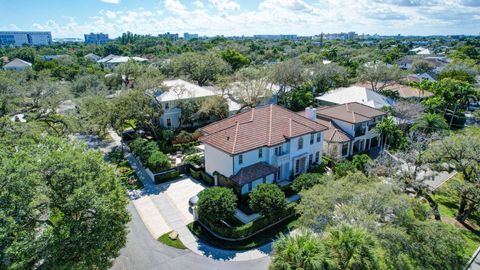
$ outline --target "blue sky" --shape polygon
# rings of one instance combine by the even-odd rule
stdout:
[[[247,0],[165,0],[161,1],[139,0],[0,0],[0,30],[44,30],[51,31],[54,37],[82,37],[85,32],[103,32],[115,37],[126,31],[143,34],[157,34],[167,32],[181,33],[188,32],[204,35],[220,35],[288,34],[311,35],[325,33],[354,31],[358,33],[401,34],[427,35],[436,34],[480,34],[480,0]]]

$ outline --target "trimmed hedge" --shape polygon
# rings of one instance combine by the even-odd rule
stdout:
[[[192,168],[189,169],[191,170],[189,170],[192,177],[198,180],[204,181],[206,183],[211,186],[215,185],[214,184],[214,178],[207,174],[206,172],[202,171],[196,171]]]
[[[173,171],[164,174],[160,174],[154,175],[155,180],[154,178],[155,184],[157,184],[167,182],[171,180],[180,176],[180,173],[177,171]]]
[[[217,234],[223,237],[230,238],[242,238],[251,236],[260,230],[276,222],[289,216],[295,215],[294,203],[288,205],[286,210],[282,213],[274,216],[267,217],[263,217],[243,225],[236,227],[229,227],[222,223],[218,221],[212,221],[204,217],[200,217],[200,221],[204,224],[210,229]]]

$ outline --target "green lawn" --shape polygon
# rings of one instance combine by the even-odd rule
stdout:
[[[240,241],[227,241],[219,239],[212,235],[197,222],[193,222],[188,224],[188,228],[199,238],[211,244],[220,248],[231,250],[245,250],[255,248],[275,239],[279,236],[280,233],[287,233],[293,230],[297,224],[298,216],[294,216],[262,232],[255,235],[248,239]]]
[[[168,235],[172,232],[168,232],[159,237],[157,240],[161,242],[166,245],[179,249],[187,249],[178,237],[176,240],[174,240],[170,239]]]
[[[458,209],[459,198],[455,188],[464,180],[460,174],[457,174],[436,191],[436,193],[433,197],[435,201],[439,204],[439,210],[442,218],[446,217],[452,219],[454,219]],[[466,240],[466,252],[469,257],[473,255],[476,250],[480,245],[480,233],[477,228],[477,231],[472,231],[465,228],[461,228],[462,232]],[[472,215],[468,220],[470,224],[475,225],[478,229],[480,226],[480,217],[476,215]]]

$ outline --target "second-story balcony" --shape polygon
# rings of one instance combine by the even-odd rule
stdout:
[[[272,165],[276,166],[280,166],[281,165],[289,162],[290,156],[288,152],[287,152],[281,151],[283,152],[278,152],[273,155],[272,160]]]
[[[359,137],[365,135],[366,133],[366,127],[362,126],[363,127],[359,127],[357,128],[356,126],[354,133],[355,131],[355,137]]]

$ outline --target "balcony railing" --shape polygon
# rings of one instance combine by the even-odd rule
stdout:
[[[355,137],[357,137],[362,136],[366,134],[366,128],[364,127],[356,129],[355,130]]]

